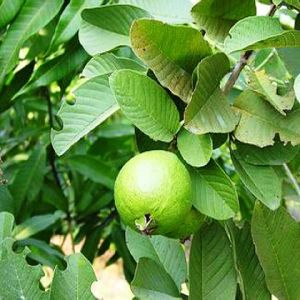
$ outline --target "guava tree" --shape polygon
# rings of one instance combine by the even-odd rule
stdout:
[[[136,299],[189,299],[193,300],[236,299],[252,300],[277,298],[295,300],[300,299],[300,74],[300,1],[213,0],[188,1],[182,0],[0,0],[0,155],[2,159],[0,174],[0,299],[94,299],[90,286],[97,279],[92,266],[93,260],[111,248],[116,250],[108,263],[113,263],[121,257],[124,263],[124,274]],[[53,235],[68,237],[73,245],[82,244],[81,251],[65,257],[61,246],[53,245]],[[40,285],[44,265],[53,268],[54,274],[50,285]]]

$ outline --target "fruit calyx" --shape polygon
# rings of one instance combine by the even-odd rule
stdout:
[[[135,224],[137,228],[142,234],[147,235],[151,235],[156,228],[157,227],[155,222],[152,218],[150,214],[146,214],[140,218],[135,220]]]

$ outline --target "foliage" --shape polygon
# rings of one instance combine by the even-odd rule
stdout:
[[[137,299],[271,299],[271,294],[280,299],[299,299],[300,207],[300,63],[300,33],[299,28],[300,0],[277,1],[261,0],[271,11],[263,17],[256,10],[257,0],[201,0],[194,4],[187,0],[0,0],[0,299],[94,299],[90,286],[97,280],[92,264],[95,257],[103,255],[109,249],[115,249],[109,264],[123,258],[125,276]],[[125,227],[116,210],[114,200],[115,179],[122,166],[137,153],[156,149],[174,152],[186,165],[192,180],[192,204],[204,225],[186,241],[160,236],[146,236]],[[81,245],[81,252],[68,256],[51,240],[56,234],[71,239],[71,246]],[[49,286],[41,286],[45,266],[52,268],[54,276]]]

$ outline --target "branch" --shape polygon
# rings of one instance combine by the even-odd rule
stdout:
[[[240,60],[236,65],[233,70],[229,78],[224,87],[224,91],[223,89],[225,95],[228,95],[233,87],[244,67],[247,65],[250,58],[254,52],[253,50],[249,50],[242,54]],[[275,4],[272,4],[270,10],[268,14],[268,16],[273,16],[275,13],[277,8]]]

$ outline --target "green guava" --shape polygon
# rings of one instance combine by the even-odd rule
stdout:
[[[123,222],[132,228],[140,231],[146,234],[165,234],[174,230],[183,220],[185,216],[190,210],[192,205],[191,201],[192,193],[191,178],[186,168],[176,155],[168,151],[156,150],[145,152],[134,157],[125,164],[118,175],[115,184],[115,202],[117,210]]]
[[[193,207],[192,208],[185,217],[184,219],[177,228],[176,228],[171,232],[167,234],[166,235],[166,236],[177,239],[185,239],[189,237],[191,235],[198,231],[204,222],[206,217]]]

